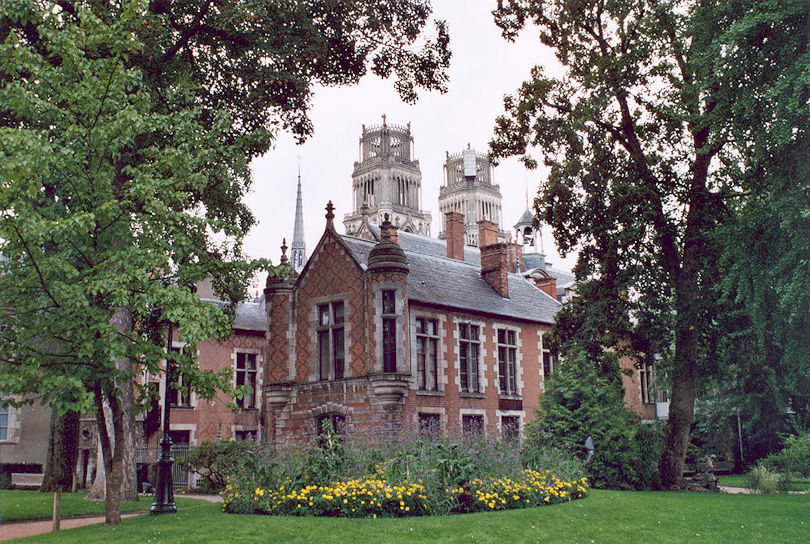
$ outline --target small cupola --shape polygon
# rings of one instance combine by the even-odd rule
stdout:
[[[369,253],[367,270],[370,272],[399,272],[405,274],[409,273],[408,261],[404,252],[397,242],[396,228],[390,223],[388,214],[386,214],[384,222],[380,225],[380,241]]]

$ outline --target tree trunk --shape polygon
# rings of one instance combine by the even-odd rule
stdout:
[[[115,391],[103,392],[99,384],[94,389],[94,397],[97,409],[97,418],[104,468],[106,474],[105,499],[105,523],[111,525],[120,524],[121,520],[120,510],[121,490],[123,475],[123,417],[122,408]],[[112,416],[107,418],[107,411]],[[111,427],[112,433],[106,431]],[[105,404],[109,409],[105,411]]]
[[[129,501],[138,501],[136,447],[135,395],[133,382],[131,379],[117,385],[118,395],[122,409],[123,423],[123,449],[122,500]],[[130,334],[132,330],[132,312],[130,307],[123,307],[116,312],[111,321],[119,333]],[[123,357],[115,360],[117,371],[127,376],[131,371],[131,359]]]
[[[710,160],[709,155],[698,155],[693,166],[693,174],[684,239],[682,265],[675,278],[674,290],[677,316],[676,320],[675,343],[670,404],[665,443],[659,463],[662,488],[677,489],[683,486],[683,469],[688,448],[696,393],[696,370],[698,359],[701,322],[700,309],[700,271],[704,269],[706,244],[705,233],[707,221],[706,179]],[[702,149],[703,133],[696,136],[696,149]]]
[[[96,471],[93,483],[86,497],[89,500],[106,500],[106,470],[104,460],[104,454],[102,450],[101,433],[98,414],[96,414],[97,426],[99,428],[98,437],[98,443],[95,467]],[[107,437],[111,436],[113,432],[111,425],[112,417],[111,412],[106,402],[103,403],[104,419],[106,426]]]
[[[55,492],[58,488],[69,493],[72,489],[74,470],[78,456],[79,425],[80,415],[78,411],[69,411],[60,416],[56,411],[52,411],[50,421],[49,443],[43,480],[40,490],[42,492]]]

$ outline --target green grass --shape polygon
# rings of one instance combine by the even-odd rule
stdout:
[[[724,475],[722,476],[718,476],[718,484],[722,486],[739,487],[743,488],[747,487],[747,484],[745,475]]]
[[[407,543],[431,542],[454,543],[482,542],[605,543],[643,542],[647,543],[738,542],[786,543],[805,542],[810,531],[810,495],[732,495],[703,493],[627,492],[594,490],[589,498],[568,503],[530,509],[439,517],[384,519],[349,519],[232,515],[220,513],[220,504],[196,503],[181,507],[177,514],[129,518],[117,527],[93,526],[19,540],[14,543],[136,544],[237,542],[241,544],[263,543],[346,542],[357,544],[366,542]]]
[[[53,512],[53,494],[35,491],[13,490],[1,490],[0,495],[0,520],[4,522],[22,520],[51,519]],[[61,511],[63,517],[94,515],[104,515],[105,505],[103,501],[89,501],[84,499],[85,493],[63,493]],[[152,497],[141,497],[139,501],[125,502],[121,504],[121,513],[148,510],[152,503]],[[178,498],[176,502],[180,504],[187,499]]]

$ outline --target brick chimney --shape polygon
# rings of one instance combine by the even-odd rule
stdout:
[[[478,222],[479,232],[479,243],[481,259],[481,273],[484,280],[501,296],[505,298],[509,298],[508,281],[509,265],[511,251],[509,243],[497,242],[497,228],[495,224],[487,220],[482,220]]]
[[[457,260],[464,261],[464,222],[463,215],[455,211],[446,213],[446,245],[448,258]]]
[[[514,240],[509,243],[509,273],[520,273],[523,269],[523,246],[515,241]]]
[[[498,233],[497,226],[492,222],[485,218],[477,222],[479,233],[479,247],[482,248],[498,243]]]
[[[552,277],[537,279],[534,280],[535,285],[541,290],[556,300],[557,299],[557,295],[556,278]]]

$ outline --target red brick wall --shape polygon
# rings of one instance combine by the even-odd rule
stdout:
[[[241,426],[246,429],[258,429],[261,423],[261,414],[258,408],[245,410],[238,414],[225,405],[233,399],[220,393],[209,402],[193,393],[190,408],[173,407],[171,411],[171,430],[189,430],[192,445],[206,441],[215,440],[219,435],[223,438],[233,437],[235,428]],[[200,369],[218,371],[224,368],[234,369],[237,350],[242,349],[257,353],[257,365],[260,369],[266,360],[266,342],[264,333],[251,331],[235,331],[234,335],[223,343],[211,340],[198,343],[198,360]],[[262,387],[263,377],[260,371],[257,376],[256,406],[262,406]]]
[[[314,429],[315,417],[321,413],[342,413],[353,431],[378,427],[386,420],[395,419],[402,423],[416,423],[420,411],[442,414],[442,420],[448,432],[459,432],[462,410],[485,414],[486,432],[496,435],[499,431],[500,410],[509,409],[511,415],[519,414],[523,424],[533,418],[541,388],[542,357],[540,351],[540,331],[550,327],[506,318],[494,318],[472,312],[461,312],[431,307],[412,302],[399,309],[402,317],[402,337],[399,341],[397,371],[411,377],[402,401],[385,404],[374,394],[369,377],[381,371],[377,364],[378,350],[377,326],[380,289],[396,287],[401,297],[407,297],[404,274],[394,272],[364,273],[335,237],[327,236],[312,257],[304,274],[299,280],[294,297],[295,345],[296,372],[295,383],[286,407],[278,412],[280,430],[286,438]],[[346,302],[347,333],[346,337],[347,375],[341,380],[314,382],[314,366],[312,323],[313,309],[320,302],[333,299],[337,296]],[[439,358],[440,392],[426,394],[417,392],[414,325],[417,314],[440,320]],[[481,355],[479,361],[483,379],[481,394],[461,394],[458,385],[458,321],[469,321],[481,325]],[[519,398],[502,399],[499,393],[497,339],[497,330],[500,326],[517,330],[518,374]]]
[[[299,280],[295,293],[294,307],[295,333],[295,381],[311,381],[315,355],[312,353],[313,339],[311,332],[312,313],[318,298],[340,296],[346,303],[346,313],[347,331],[346,340],[347,374],[352,375],[364,374],[366,370],[365,363],[368,357],[366,335],[367,326],[366,317],[367,304],[364,294],[365,289],[363,273],[344,247],[337,241],[336,234],[325,238],[310,259],[306,272]]]
[[[420,393],[414,388],[409,391],[405,406],[406,417],[414,422],[420,409],[444,409],[443,420],[447,431],[452,433],[460,431],[462,410],[484,410],[487,433],[497,436],[501,398],[499,391],[497,328],[509,328],[517,330],[519,395],[522,406],[522,423],[532,420],[538,404],[542,380],[542,360],[540,352],[540,331],[551,327],[504,318],[494,318],[473,313],[431,309],[412,302],[411,311],[413,316],[433,313],[441,321],[440,358],[444,363],[446,380],[444,390],[441,395]],[[481,355],[479,362],[485,380],[481,394],[461,393],[459,389],[458,352],[458,322],[469,322],[481,325]]]
[[[635,361],[629,357],[623,355],[619,360],[624,390],[625,403],[630,410],[639,415],[642,419],[646,419],[650,420],[655,419],[655,404],[643,404],[641,401],[641,396],[638,370],[635,365]]]

